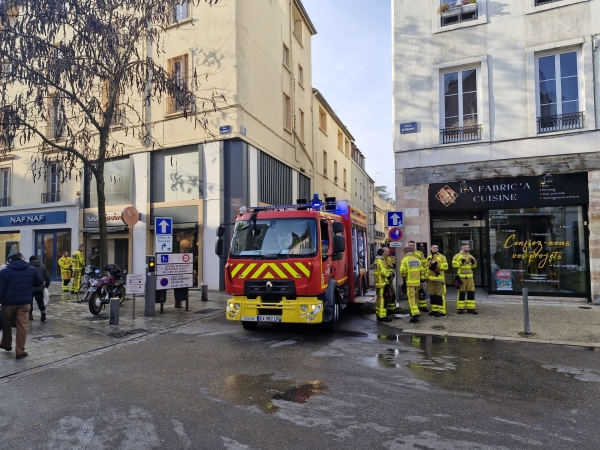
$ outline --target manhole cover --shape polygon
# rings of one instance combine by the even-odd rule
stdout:
[[[108,334],[109,337],[120,338],[133,335],[147,332],[147,330],[145,329],[132,329],[134,330],[129,330],[112,333]]]
[[[64,335],[58,334],[56,335],[52,335],[42,336],[31,338],[31,340],[44,341],[48,341],[56,339],[61,339],[67,337]]]
[[[199,311],[197,311],[194,313],[201,314],[209,314],[207,313],[222,311],[222,310],[214,308],[207,308]]]
[[[98,316],[89,317],[82,319],[82,321],[87,322],[94,322],[99,321],[106,320],[110,319],[108,315],[96,315]]]

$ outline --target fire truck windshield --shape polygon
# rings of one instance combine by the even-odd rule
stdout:
[[[234,257],[257,257],[263,259],[267,257],[310,257],[316,255],[316,221],[312,219],[297,218],[289,219],[279,219],[257,219],[255,223],[242,221],[236,222],[232,243],[230,255]]]

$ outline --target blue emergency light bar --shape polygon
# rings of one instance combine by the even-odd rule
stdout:
[[[325,203],[319,198],[318,194],[314,194],[312,201],[309,203],[304,199],[297,200],[298,204],[266,206],[250,207],[248,208],[244,207],[240,208],[239,214],[242,214],[250,212],[269,211],[291,209],[312,209],[319,212],[325,204],[325,210],[336,213],[336,209],[339,205],[336,201],[335,197],[327,197]],[[347,214],[347,202],[339,202],[340,204],[345,203],[345,211]]]

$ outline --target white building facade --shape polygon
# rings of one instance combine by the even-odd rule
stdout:
[[[599,140],[597,103],[600,99],[598,39],[600,32],[600,2],[596,0],[510,0],[501,4],[485,0],[473,2],[393,0],[394,103],[394,146],[396,166],[396,204],[405,216],[405,239],[437,244],[448,258],[459,252],[459,242],[468,241],[479,262],[475,277],[476,284],[485,288],[490,295],[520,295],[525,287],[533,297],[596,301],[600,296],[600,206],[597,188],[600,178]],[[455,276],[449,269],[446,282]]]

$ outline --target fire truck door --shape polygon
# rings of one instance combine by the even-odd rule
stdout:
[[[330,224],[325,218],[320,223],[321,245],[321,282],[322,288],[326,288],[328,286],[329,280],[333,274],[332,247],[332,236]]]

